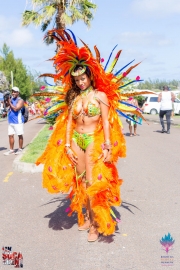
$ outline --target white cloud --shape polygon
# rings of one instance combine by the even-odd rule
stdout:
[[[2,15],[0,15],[0,27],[1,25],[0,31],[3,32],[7,31],[11,29],[16,25],[18,25],[19,20],[17,18],[13,17],[8,17],[8,18]]]
[[[24,46],[26,44],[31,43],[29,42],[33,41],[33,36],[31,32],[27,29],[17,29],[13,31],[10,35],[11,42],[12,42],[14,46],[19,47]]]
[[[155,16],[157,15],[160,17],[168,15],[176,14],[180,14],[180,1],[178,0],[134,0],[131,6],[133,10],[135,12],[143,14],[145,17],[149,15],[153,16],[154,14]]]
[[[126,46],[130,44],[136,46],[141,46],[139,47],[146,46],[159,46],[163,47],[164,46],[168,46],[172,44],[171,40],[167,38],[160,34],[156,34],[152,32],[124,32],[114,38],[115,39],[122,44],[123,42]]]

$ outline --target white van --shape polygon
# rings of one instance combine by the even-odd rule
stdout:
[[[143,105],[143,109],[144,113],[149,113],[154,115],[158,113],[159,113],[160,109],[160,102],[158,102],[158,95],[153,94],[149,94],[147,95],[141,95],[146,97],[145,100],[144,104]],[[180,114],[180,101],[177,97],[174,102],[174,114]]]

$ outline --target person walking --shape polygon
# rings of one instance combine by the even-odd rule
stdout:
[[[12,90],[12,97],[11,99],[9,95],[9,99],[6,100],[6,107],[9,106],[8,113],[8,132],[10,149],[9,151],[4,153],[6,156],[14,153],[19,155],[22,151],[23,146],[24,122],[24,117],[23,117],[21,109],[22,109],[24,105],[24,101],[19,96],[19,88],[17,87],[13,87]],[[19,138],[19,148],[17,152],[15,153],[14,148],[14,134],[17,134]]]
[[[128,119],[126,120],[129,125],[130,137],[134,136],[132,135],[136,136],[137,134],[137,126],[136,122],[133,122],[136,121],[137,121],[137,116],[132,114],[127,114],[129,115],[133,118],[131,119],[135,119],[133,120],[135,121]],[[137,100],[132,97],[128,97],[130,98],[127,100],[127,104],[128,103],[132,105],[137,107],[138,109],[139,107]],[[134,134],[133,131],[133,126],[134,128]]]
[[[165,131],[164,120],[163,122],[164,115],[166,115],[167,127],[167,134],[170,134],[170,127],[171,121],[170,121],[172,110],[172,101],[173,103],[175,99],[175,95],[170,91],[169,90],[168,86],[163,86],[163,92],[159,94],[158,98],[158,102],[161,102],[160,106],[160,110],[159,114],[160,120],[162,127],[162,131],[160,132],[164,133]]]
[[[36,110],[34,102],[33,102],[31,106],[31,110],[33,116],[34,115],[36,114]]]

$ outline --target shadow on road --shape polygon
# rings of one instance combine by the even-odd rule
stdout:
[[[65,198],[64,199],[64,195],[60,196],[62,197],[54,198],[47,203],[42,205],[43,206],[53,203],[60,202],[60,203],[56,210],[53,212],[45,216],[45,218],[49,218],[49,228],[51,228],[54,230],[59,230],[70,229],[74,226],[73,225],[77,224],[77,216],[74,212],[71,217],[67,216],[66,209],[67,208],[68,208],[70,204],[70,200]],[[113,235],[107,236],[100,235],[98,242],[101,242],[109,244],[113,242],[115,237],[114,233]],[[134,214],[132,210],[130,208],[131,206],[139,210],[141,210],[139,208],[132,204],[123,201],[121,205],[121,206],[129,211],[133,214]],[[111,207],[114,213],[119,220],[121,219],[121,215],[115,207]],[[119,234],[119,229],[117,225],[116,227],[116,232],[114,232]]]
[[[121,205],[121,207],[125,208],[127,210],[133,214],[135,213],[131,210],[130,206],[131,208],[131,206],[141,211],[139,208],[132,204],[128,203],[124,201],[123,201]]]
[[[100,235],[98,239],[98,242],[108,243],[109,244],[115,241],[114,240],[115,235],[106,236]]]
[[[132,137],[141,136],[138,134],[130,136],[130,133],[124,133],[123,135],[128,137]]]
[[[161,130],[157,130],[152,132],[161,133],[162,135],[162,131]],[[166,133],[166,132],[167,131],[163,132]]]
[[[70,200],[59,197],[60,198],[56,198],[52,199],[49,203],[46,204],[58,202],[59,201],[60,203],[56,210],[48,215],[45,216],[45,218],[50,218],[49,223],[49,228],[51,228],[54,230],[59,230],[68,229],[72,228],[74,224],[77,224],[77,219],[76,214],[72,214],[72,216],[71,217],[67,216],[67,213],[65,212],[66,208],[68,208],[70,204]]]
[[[8,148],[4,147],[0,147],[0,151],[6,150]]]

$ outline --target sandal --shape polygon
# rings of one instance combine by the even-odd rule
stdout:
[[[89,229],[90,227],[90,220],[88,216],[86,214],[85,219],[85,223],[81,226],[78,227],[79,232],[80,231],[84,231]]]
[[[96,227],[95,227],[92,223],[89,231],[88,238],[88,240],[87,238],[88,242],[94,242],[98,239],[99,235],[99,232],[98,232]]]

